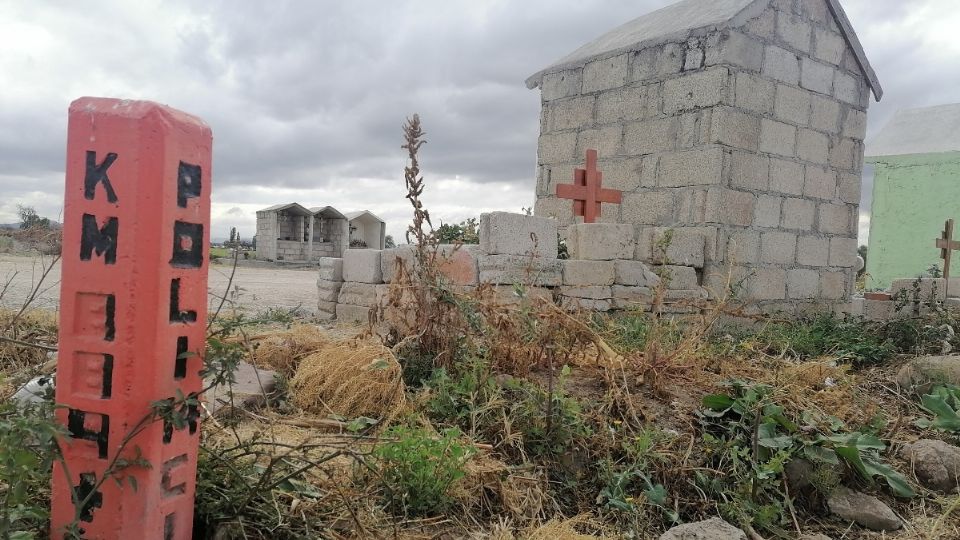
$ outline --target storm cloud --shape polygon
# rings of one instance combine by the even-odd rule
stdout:
[[[540,97],[523,86],[524,78],[608,29],[667,4],[670,0],[368,1],[191,2],[184,0],[133,2],[69,2],[0,0],[0,69],[4,76],[0,95],[0,223],[16,221],[16,203],[34,205],[43,215],[59,216],[62,201],[66,111],[69,101],[84,95],[150,99],[202,116],[214,129],[214,237],[222,237],[234,225],[245,237],[253,234],[255,209],[294,200],[309,205],[333,205],[344,210],[367,208],[387,220],[390,234],[401,235],[409,215],[403,195],[400,127],[406,116],[418,111],[429,135],[421,157],[428,184],[426,200],[437,220],[459,220],[489,209],[519,210],[532,205]],[[844,0],[844,4],[886,91],[883,102],[871,105],[868,133],[874,133],[899,108],[960,101],[960,46],[953,35],[960,22],[955,0]]]

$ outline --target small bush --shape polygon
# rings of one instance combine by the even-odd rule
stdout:
[[[456,429],[446,429],[438,436],[428,430],[396,426],[387,431],[383,437],[393,439],[377,447],[374,451],[374,456],[380,463],[388,506],[393,512],[405,515],[429,515],[441,513],[449,508],[453,501],[448,492],[452,485],[465,475],[464,465],[475,452],[474,447],[460,442],[461,432]]]
[[[55,439],[63,430],[54,420],[52,401],[21,408],[10,402],[0,404],[0,483],[2,496],[0,500],[0,538],[32,539],[46,537],[49,520],[49,489],[52,465],[58,454]]]
[[[756,336],[772,354],[789,354],[802,359],[808,359],[828,355],[834,356],[858,366],[880,363],[890,358],[895,351],[895,347],[881,335],[873,331],[861,318],[842,318],[832,314],[826,314],[807,319],[800,319],[792,323],[779,323],[768,326]]]

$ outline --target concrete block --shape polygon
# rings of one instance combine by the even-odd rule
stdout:
[[[809,231],[813,229],[816,212],[816,204],[812,201],[804,199],[794,198],[784,198],[781,220],[781,227],[785,229],[793,229],[805,231]]]
[[[772,231],[761,233],[761,262],[766,263],[791,265],[795,262],[795,258],[797,243],[797,234],[789,232]]]
[[[652,267],[652,271],[659,276],[661,282],[665,283],[667,289],[672,290],[689,290],[699,288],[699,284],[696,269],[688,266],[666,265]]]
[[[631,260],[614,260],[615,284],[636,287],[655,287],[659,285],[659,277],[643,262]]]
[[[659,119],[655,119],[627,124],[624,129],[624,153],[635,156],[673,150],[677,147],[677,143],[679,128],[679,120],[676,116]]]
[[[790,299],[806,299],[818,297],[820,277],[818,270],[804,269],[792,269],[787,271],[787,297]]]
[[[645,191],[636,193],[625,193],[622,197],[621,212],[622,220],[627,223],[655,225],[668,224],[673,222],[675,203],[673,194],[668,191]]]
[[[627,80],[628,66],[628,54],[624,54],[613,57],[597,60],[587,63],[583,69],[582,92],[585,94],[624,86]]]
[[[381,254],[381,272],[383,283],[392,283],[396,276],[397,266],[399,258],[408,272],[416,272],[416,247],[412,245],[405,245],[383,250]]]
[[[597,124],[615,123],[624,121],[629,122],[643,119],[647,117],[647,87],[625,87],[602,92],[596,96],[595,120]]]
[[[757,202],[757,197],[750,193],[725,189],[714,189],[706,191],[704,203],[698,205],[702,212],[695,221],[705,223],[713,223],[742,226],[749,226],[753,224],[754,212]]]
[[[842,272],[822,272],[820,275],[820,297],[825,299],[836,300],[847,299],[848,293],[846,282],[846,273]]]
[[[759,262],[760,252],[760,233],[756,231],[746,230],[730,232],[727,243],[726,250],[726,261],[735,264],[754,264]]]
[[[466,245],[458,246],[446,245],[441,247],[441,257],[438,265],[440,273],[453,285],[462,286],[471,286],[479,283],[479,275],[478,258],[482,252],[478,245]]]
[[[709,143],[713,114],[713,109],[700,110],[684,113],[679,117],[680,125],[678,137],[678,147],[681,149],[690,149]]]
[[[614,261],[602,261],[572,260],[563,260],[563,284],[569,286],[611,286],[614,282]]]
[[[573,202],[567,199],[559,199],[555,197],[539,197],[534,204],[534,215],[555,220],[559,226],[566,226],[575,222],[576,220],[573,214]]]
[[[800,85],[809,90],[823,94],[830,95],[832,91],[835,68],[829,65],[821,63],[804,56],[801,63],[801,80]]]
[[[721,147],[705,147],[687,151],[666,154],[661,156],[658,175],[658,184],[662,187],[676,187],[698,185],[720,184],[722,178],[723,152]]]
[[[686,52],[683,70],[687,71],[699,69],[703,67],[705,58],[704,49],[697,47],[690,47]]]
[[[744,27],[749,33],[767,40],[771,40],[775,37],[776,13],[773,9],[766,9],[758,16],[748,21]]]
[[[735,105],[739,108],[763,114],[767,114],[773,111],[775,97],[775,83],[754,75],[744,72],[737,72],[735,83]]]
[[[614,285],[611,290],[612,294],[612,306],[614,309],[629,310],[638,310],[649,311],[654,295],[653,291],[650,287],[640,286],[632,286]]]
[[[777,300],[782,300],[786,298],[786,270],[775,268],[754,268],[743,283],[743,292],[746,299],[750,299],[758,301]]]
[[[861,200],[861,176],[857,174],[845,173],[840,173],[839,177],[838,192],[838,197],[842,202],[854,204],[859,204]]]
[[[800,77],[800,66],[798,58],[795,54],[783,48],[772,45],[768,45],[765,50],[765,56],[762,71],[763,76],[769,78],[785,83],[798,86]]]
[[[817,166],[807,166],[805,169],[805,178],[803,192],[803,196],[827,200],[831,200],[835,198],[837,189],[837,173],[831,169]]]
[[[593,124],[595,96],[576,96],[571,98],[553,101],[544,105],[547,116],[547,131],[558,131],[572,129],[576,129]]]
[[[709,142],[749,150],[755,152],[759,144],[760,118],[741,112],[736,108],[720,106],[713,110]]]
[[[342,281],[334,281],[319,279],[317,284],[319,300],[323,302],[337,302],[339,297]]]
[[[811,45],[811,35],[812,29],[810,23],[805,20],[801,17],[789,12],[779,11],[777,13],[776,29],[777,37],[784,43],[795,49],[805,52],[809,52]]]
[[[549,101],[579,94],[581,90],[582,78],[582,70],[578,68],[579,69],[569,70],[548,74],[544,76],[541,84],[541,99],[544,101]]]
[[[832,234],[848,235],[852,233],[854,229],[851,223],[851,207],[846,205],[836,204],[824,203],[819,205],[819,209],[818,230],[825,233]]]
[[[802,195],[804,186],[804,166],[801,164],[776,158],[770,158],[770,189],[782,193],[792,195]]]
[[[866,321],[885,321],[893,318],[896,302],[889,300],[878,300],[864,299],[863,304],[863,315]]]
[[[639,260],[661,264],[672,264],[702,268],[705,261],[705,234],[698,228],[679,227],[681,228],[644,228],[639,231],[635,258]]]
[[[774,112],[778,120],[802,126],[808,125],[810,121],[811,111],[811,93],[793,87],[781,84],[777,84],[776,97]]]
[[[562,132],[560,133],[549,133],[541,134],[538,141],[538,163],[547,164],[570,161],[574,159],[577,142],[577,132]]]
[[[946,298],[946,281],[942,278],[907,278],[894,280],[891,284],[889,291],[895,297],[899,296],[904,297],[911,302],[918,301],[922,303],[934,300],[941,301]]]
[[[797,263],[806,266],[817,266],[819,267],[828,265],[829,246],[829,238],[814,236],[801,236],[798,238],[797,253]]]
[[[694,72],[678,78],[668,80],[663,83],[663,96],[664,112],[669,115],[686,110],[713,106],[719,104],[725,95],[728,77],[728,69],[724,67],[714,67],[703,71]]]
[[[756,227],[774,228],[779,226],[781,219],[781,208],[783,199],[781,197],[768,195],[759,195],[754,211],[753,224]]]
[[[343,262],[342,258],[322,257],[318,261],[318,276],[320,279],[332,281],[343,281]]]
[[[562,282],[562,266],[559,259],[548,259],[517,255],[479,255],[478,260],[480,282],[487,282],[492,284],[509,285],[515,284],[539,286],[559,286]]]
[[[818,130],[836,134],[839,130],[840,103],[832,98],[813,94],[812,101],[810,126]]]
[[[631,82],[643,81],[681,72],[685,60],[685,56],[681,45],[676,43],[668,43],[661,46],[647,48],[633,54],[630,63],[630,71],[629,78]]]
[[[858,251],[858,243],[857,238],[837,237],[830,238],[830,253],[829,262],[830,266],[837,267],[853,268],[857,263]]]
[[[825,165],[829,163],[829,138],[825,135],[819,132],[809,129],[801,128],[798,133],[797,142],[797,155],[800,159],[821,165]]]
[[[740,152],[731,152],[730,157],[730,186],[755,191],[766,191],[769,186],[769,158],[754,153]]]
[[[367,283],[351,282],[347,281],[342,284],[338,298],[338,303],[369,307],[377,304],[377,293],[376,289],[377,285]]]
[[[636,246],[635,232],[632,224],[593,223],[571,225],[567,230],[567,247],[571,259],[590,260],[611,260],[632,258]]]
[[[861,167],[862,163],[861,152],[861,143],[850,139],[843,138],[838,140],[834,140],[829,152],[829,162],[830,166],[840,169],[847,170],[853,170]]]
[[[336,304],[336,317],[339,322],[348,323],[367,323],[369,320],[371,308],[369,307],[357,306],[346,304]]]
[[[559,305],[564,309],[568,311],[606,312],[612,310],[612,300],[608,298],[602,299],[581,298],[577,297],[561,295],[559,298]]]
[[[619,155],[622,147],[623,129],[619,124],[614,124],[592,129],[584,129],[579,132],[577,138],[577,142],[576,155],[582,158],[588,149],[593,149],[597,150],[599,156],[608,157]]]
[[[842,60],[844,51],[846,47],[846,43],[844,39],[841,35],[826,28],[816,27],[814,31],[814,41],[813,54],[815,58],[833,65],[839,66]]]
[[[843,136],[861,141],[865,139],[867,120],[867,116],[865,112],[849,107],[847,107],[841,132]]]
[[[760,41],[735,30],[730,30],[721,38],[718,48],[718,54],[712,63],[724,63],[742,67],[754,71],[761,71],[764,47]]]
[[[382,283],[381,254],[381,250],[365,249],[346,249],[344,253],[342,261],[344,281],[348,281],[377,284]]]
[[[558,226],[556,221],[548,218],[505,212],[482,213],[480,220],[480,248],[483,253],[490,255],[526,255],[530,254],[551,259],[557,257],[558,243]],[[569,200],[566,204],[573,204]]]
[[[761,119],[759,149],[762,152],[776,154],[783,156],[792,157],[795,155],[795,151],[797,134],[797,128],[791,125],[767,119]]]
[[[563,296],[577,298],[600,300],[612,298],[611,286],[563,286],[559,287],[559,293]]]
[[[860,80],[840,70],[835,70],[833,90],[833,95],[838,99],[846,103],[857,106],[860,105]]]
[[[609,160],[602,160],[598,161],[598,168],[603,172],[603,187],[628,192],[636,191],[641,185],[641,178],[643,171],[644,158],[640,157],[632,158],[617,158]],[[571,173],[568,178],[564,178],[564,183],[571,183],[573,179],[572,171],[578,167],[582,168],[582,164],[569,167]],[[656,158],[653,157],[652,167],[655,168]]]

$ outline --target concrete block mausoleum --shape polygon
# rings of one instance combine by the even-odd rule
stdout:
[[[605,187],[623,191],[620,204],[602,202],[598,222],[628,225],[635,244],[634,260],[658,263],[655,246],[665,229],[673,229],[672,242],[703,247],[687,261],[696,271],[696,282],[716,294],[731,276],[743,285],[743,296],[770,310],[794,311],[808,306],[844,302],[853,291],[856,261],[857,229],[866,116],[871,95],[880,100],[881,87],[838,0],[685,0],[625,24],[595,39],[530,77],[526,84],[541,91],[542,107],[538,153],[535,215],[556,218],[565,237],[577,221],[571,200],[557,197],[558,185],[573,183],[573,170],[582,165],[586,149],[597,149]]]

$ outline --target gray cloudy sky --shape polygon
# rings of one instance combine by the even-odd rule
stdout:
[[[524,88],[523,79],[608,29],[672,2],[668,0],[517,0],[189,1],[185,0],[85,1],[0,0],[0,223],[16,221],[16,203],[34,205],[43,215],[56,216],[61,212],[67,105],[82,95],[151,99],[203,117],[214,131],[213,237],[225,236],[230,226],[237,226],[246,238],[253,234],[256,209],[291,200],[310,205],[333,205],[343,210],[366,208],[388,220],[388,232],[400,238],[410,216],[403,194],[400,127],[406,115],[419,111],[430,139],[421,156],[428,184],[426,200],[436,222],[459,220],[492,209],[515,210],[532,205],[539,103],[538,93]],[[873,134],[898,108],[960,102],[960,2],[956,0],[842,0],[885,89],[884,101],[870,106],[869,131]]]

